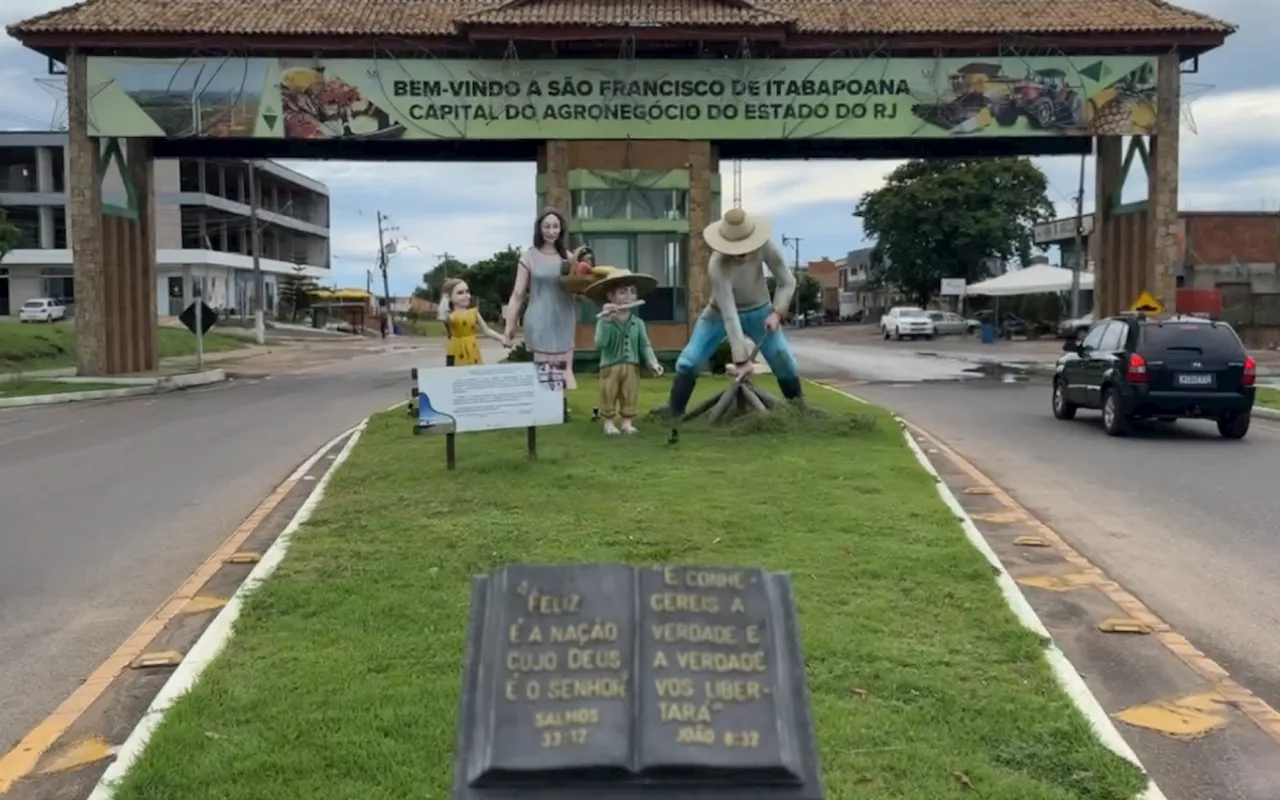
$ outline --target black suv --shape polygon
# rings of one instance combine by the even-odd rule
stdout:
[[[1223,438],[1242,439],[1248,431],[1255,397],[1256,363],[1228,323],[1196,317],[1150,317],[1140,314],[1124,314],[1097,322],[1081,342],[1069,341],[1062,347],[1067,353],[1058,360],[1053,381],[1053,412],[1056,419],[1071,420],[1079,408],[1101,408],[1105,433],[1114,436],[1125,435],[1134,419],[1214,418]]]

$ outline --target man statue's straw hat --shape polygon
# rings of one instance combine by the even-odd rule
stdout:
[[[744,255],[759,249],[770,239],[771,230],[769,218],[753,216],[738,207],[727,211],[722,218],[705,228],[703,232],[704,239],[713,250],[726,255],[735,256]]]
[[[601,267],[609,271],[607,276],[595,282],[585,290],[584,294],[590,299],[602,305],[608,301],[607,296],[610,291],[624,285],[632,285],[636,287],[638,297],[643,297],[657,287],[657,279],[650,275],[639,273],[634,273],[629,270],[610,267]]]

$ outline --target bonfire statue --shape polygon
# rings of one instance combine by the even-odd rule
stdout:
[[[677,418],[685,414],[700,370],[727,336],[737,376],[748,380],[753,370],[753,354],[758,350],[773,372],[782,395],[789,400],[801,399],[801,384],[795,359],[780,326],[796,289],[796,280],[770,236],[770,224],[768,218],[751,216],[741,209],[732,209],[702,232],[704,238],[713,251],[708,264],[711,299],[698,318],[689,340],[677,360],[676,371],[665,412]],[[776,290],[770,299],[765,266],[776,283]]]

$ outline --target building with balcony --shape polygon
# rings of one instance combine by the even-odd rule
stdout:
[[[867,247],[847,252],[845,258],[839,261],[839,318],[849,319],[860,313],[869,321],[877,317],[888,308],[890,300],[890,292],[886,287],[874,286],[871,277],[871,265],[873,248]]]
[[[154,161],[157,316],[179,315],[198,290],[210,307],[233,314],[249,308],[254,290],[253,230],[256,223],[260,241],[259,261],[264,277],[266,312],[275,310],[281,275],[302,274],[327,283],[330,272],[328,189],[321,183],[271,161],[160,159]],[[38,297],[57,298],[74,310],[75,292],[66,208],[66,134],[61,132],[0,132],[0,200],[8,219],[20,232],[19,245],[0,262],[0,316],[12,314],[27,300]],[[125,192],[119,175],[104,175],[104,201],[113,202]],[[257,187],[257,211],[251,210],[250,173]]]

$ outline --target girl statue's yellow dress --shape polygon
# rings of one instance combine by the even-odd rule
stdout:
[[[448,333],[447,354],[453,358],[453,365],[458,366],[475,365],[483,363],[477,337],[477,325],[478,309],[469,308],[463,310],[450,312],[446,321],[446,328]]]

